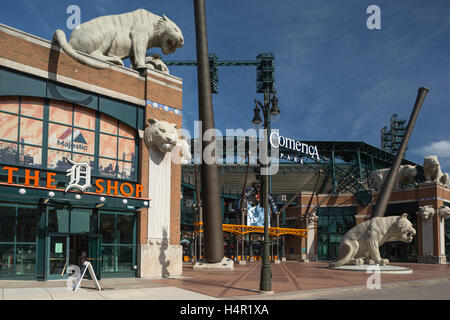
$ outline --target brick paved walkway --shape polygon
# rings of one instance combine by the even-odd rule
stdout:
[[[218,298],[229,298],[235,296],[246,296],[259,295],[259,286],[261,262],[255,262],[242,265],[236,264],[234,271],[200,270],[194,271],[191,264],[184,264],[183,269],[183,279],[168,279],[154,280],[154,282],[193,291],[202,294]],[[271,264],[272,272],[272,290],[276,293],[280,293],[319,289],[357,286],[365,286],[370,273],[328,269],[328,263],[320,262],[303,263],[287,261],[280,264]],[[437,265],[408,263],[392,264],[413,269],[413,274],[381,274],[381,283],[385,283],[430,279],[450,278],[450,265]]]

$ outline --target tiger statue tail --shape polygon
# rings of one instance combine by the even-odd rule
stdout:
[[[53,36],[53,40],[71,57],[80,63],[87,65],[96,69],[104,69],[108,67],[108,64],[95,59],[96,58],[89,57],[79,53],[70,46],[67,41],[66,36],[63,30],[57,29]]]

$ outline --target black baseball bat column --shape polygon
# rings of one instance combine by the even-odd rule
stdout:
[[[385,180],[378,199],[375,205],[372,217],[383,217],[387,208],[388,204],[398,173],[402,160],[408,144],[409,139],[411,134],[419,112],[426,96],[429,91],[429,89],[425,87],[420,87],[418,91],[417,97],[406,129],[405,135],[402,141],[399,149],[396,155]]]
[[[202,159],[201,166],[201,192],[204,232],[204,245],[205,261],[209,263],[216,263],[221,261],[224,257],[224,246],[222,221],[220,203],[220,192],[218,176],[218,166],[217,161],[206,163]],[[201,121],[202,155],[209,144],[216,143],[215,138],[213,134],[210,141],[203,141],[205,131],[215,129],[211,87],[210,84],[210,77],[206,23],[205,0],[194,0],[197,59],[198,86],[199,108],[199,120]],[[213,157],[216,157],[215,148],[213,148],[214,152]]]

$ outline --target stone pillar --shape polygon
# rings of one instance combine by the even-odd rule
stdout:
[[[316,243],[316,234],[317,222],[315,221],[309,221],[308,226],[308,237],[306,238],[306,242],[307,258],[311,261],[316,261],[318,260],[315,243]]]
[[[142,215],[140,225],[141,231],[140,243],[137,249],[138,267],[138,276],[142,278],[153,277],[157,278],[178,276],[182,276],[183,251],[180,242],[180,210],[181,188],[181,165],[171,160],[175,157],[173,152],[161,152],[155,148],[147,146],[142,138],[141,147],[142,160],[141,161],[142,183],[146,192],[151,200],[147,215]],[[150,118],[176,125],[178,130],[182,127],[182,83],[181,79],[149,69],[146,76],[145,95],[146,106],[145,113],[145,126]]]
[[[418,263],[441,264],[446,264],[445,247],[445,225],[444,220],[437,212],[438,208],[443,205],[442,197],[437,196],[443,187],[440,183],[434,181],[432,182],[426,182],[419,185],[419,204],[420,208],[418,214],[418,240],[419,245],[418,252]]]

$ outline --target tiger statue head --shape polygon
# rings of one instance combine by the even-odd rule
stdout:
[[[181,31],[177,25],[172,21],[164,15],[162,15],[158,22],[156,26],[156,34],[160,36],[161,51],[166,55],[170,54],[174,52],[179,48],[181,48],[184,44],[184,38]]]
[[[149,125],[145,128],[144,135],[144,141],[147,147],[152,147],[157,149],[162,153],[171,152],[176,145],[178,140],[177,125],[164,121],[160,121],[152,118],[147,121]]]

